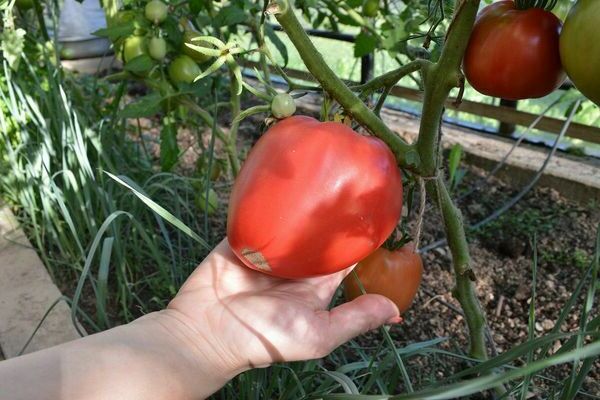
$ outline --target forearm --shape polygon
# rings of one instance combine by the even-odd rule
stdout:
[[[0,399],[79,399],[167,399],[171,400],[204,398],[216,391],[239,371],[224,371],[212,354],[197,354],[203,351],[211,351],[198,346],[198,338],[193,338],[194,332],[181,325],[168,311],[148,315],[132,323],[55,347],[0,363]]]

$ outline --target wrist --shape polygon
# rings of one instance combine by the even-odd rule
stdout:
[[[215,392],[238,374],[250,368],[238,362],[228,351],[220,351],[219,347],[211,340],[210,332],[202,332],[194,325],[187,322],[187,317],[176,310],[167,309],[146,315],[127,325],[128,330],[136,331],[135,335],[150,341],[149,348],[158,350],[162,364],[179,384],[186,389],[190,398],[204,398]]]

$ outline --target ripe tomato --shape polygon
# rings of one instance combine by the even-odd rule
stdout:
[[[192,39],[203,35],[191,29],[186,29],[183,35],[183,42],[181,50],[184,54],[190,57],[199,63],[203,63],[209,60],[211,57],[196,51],[185,45],[187,43],[199,46],[212,48],[213,47],[210,43],[202,41],[192,41]]]
[[[169,78],[175,83],[192,83],[197,76],[200,75],[201,71],[199,67],[194,60],[186,55],[180,55],[173,60],[170,64],[168,70]]]
[[[129,36],[125,41],[123,45],[123,55],[125,63],[129,62],[135,58],[147,53],[147,46],[146,39],[141,36]]]
[[[296,105],[293,97],[287,93],[278,93],[273,99],[271,105],[271,111],[274,117],[279,119],[286,118],[294,114],[296,110]]]
[[[366,0],[363,4],[363,6],[362,11],[365,16],[370,17],[376,17],[379,11],[379,0]]]
[[[516,9],[515,4],[512,0],[502,0],[494,3],[484,8],[477,17],[464,59],[464,72],[469,83],[478,91],[487,95],[512,100],[543,97],[558,88],[565,81],[565,74],[561,65],[559,49],[560,20],[552,13],[539,8],[532,8],[524,10]]]
[[[560,49],[562,62],[568,75],[579,90],[592,101],[600,106],[600,1],[594,0],[579,0],[571,10],[565,23],[560,39]]]
[[[360,135],[345,124],[333,122],[324,122],[305,116],[292,116],[277,123],[264,134],[252,149],[233,186],[229,204],[227,233],[230,245],[234,252],[248,267],[282,278],[300,278],[329,274],[343,269],[361,260],[381,245],[392,232],[401,216],[402,202],[402,180],[394,156],[387,146],[377,138]]]
[[[152,37],[148,43],[148,47],[149,53],[151,57],[157,60],[161,60],[165,58],[167,51],[167,44],[164,38],[156,37]]]
[[[417,292],[421,281],[423,270],[422,258],[416,253],[410,244],[397,251],[390,251],[383,248],[379,248],[358,264],[355,270],[364,288],[366,293],[383,295],[395,303],[402,314],[409,308]],[[344,292],[346,299],[350,301],[360,296],[362,292],[353,273],[344,280]]]
[[[145,9],[145,14],[146,18],[152,22],[157,25],[166,19],[168,12],[168,8],[166,4],[159,0],[152,0],[146,4]]]

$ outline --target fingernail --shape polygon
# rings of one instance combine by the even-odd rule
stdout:
[[[386,324],[398,324],[402,322],[403,320],[401,316],[396,316],[387,320]]]

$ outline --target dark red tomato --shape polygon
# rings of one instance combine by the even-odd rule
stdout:
[[[464,59],[464,73],[469,82],[478,92],[491,96],[512,100],[543,97],[558,88],[565,81],[565,73],[561,64],[559,45],[559,37],[562,25],[559,19],[552,13],[539,8],[534,8],[523,10],[516,9],[513,0],[497,1],[484,8],[477,17]]]
[[[337,272],[361,260],[380,246],[392,232],[400,218],[402,206],[402,187],[401,176],[393,154],[383,142],[376,138],[360,135],[345,124],[330,122],[323,123],[308,116],[292,116],[277,123],[262,136],[251,151],[233,186],[228,213],[228,240],[235,254],[249,267],[281,278],[301,278]]]
[[[366,293],[383,295],[394,302],[402,314],[410,307],[420,285],[423,271],[422,258],[416,253],[410,244],[397,251],[390,251],[381,247],[359,263],[355,269],[357,275]],[[346,299],[350,301],[360,296],[362,292],[354,274],[350,274],[344,281],[344,292]]]

